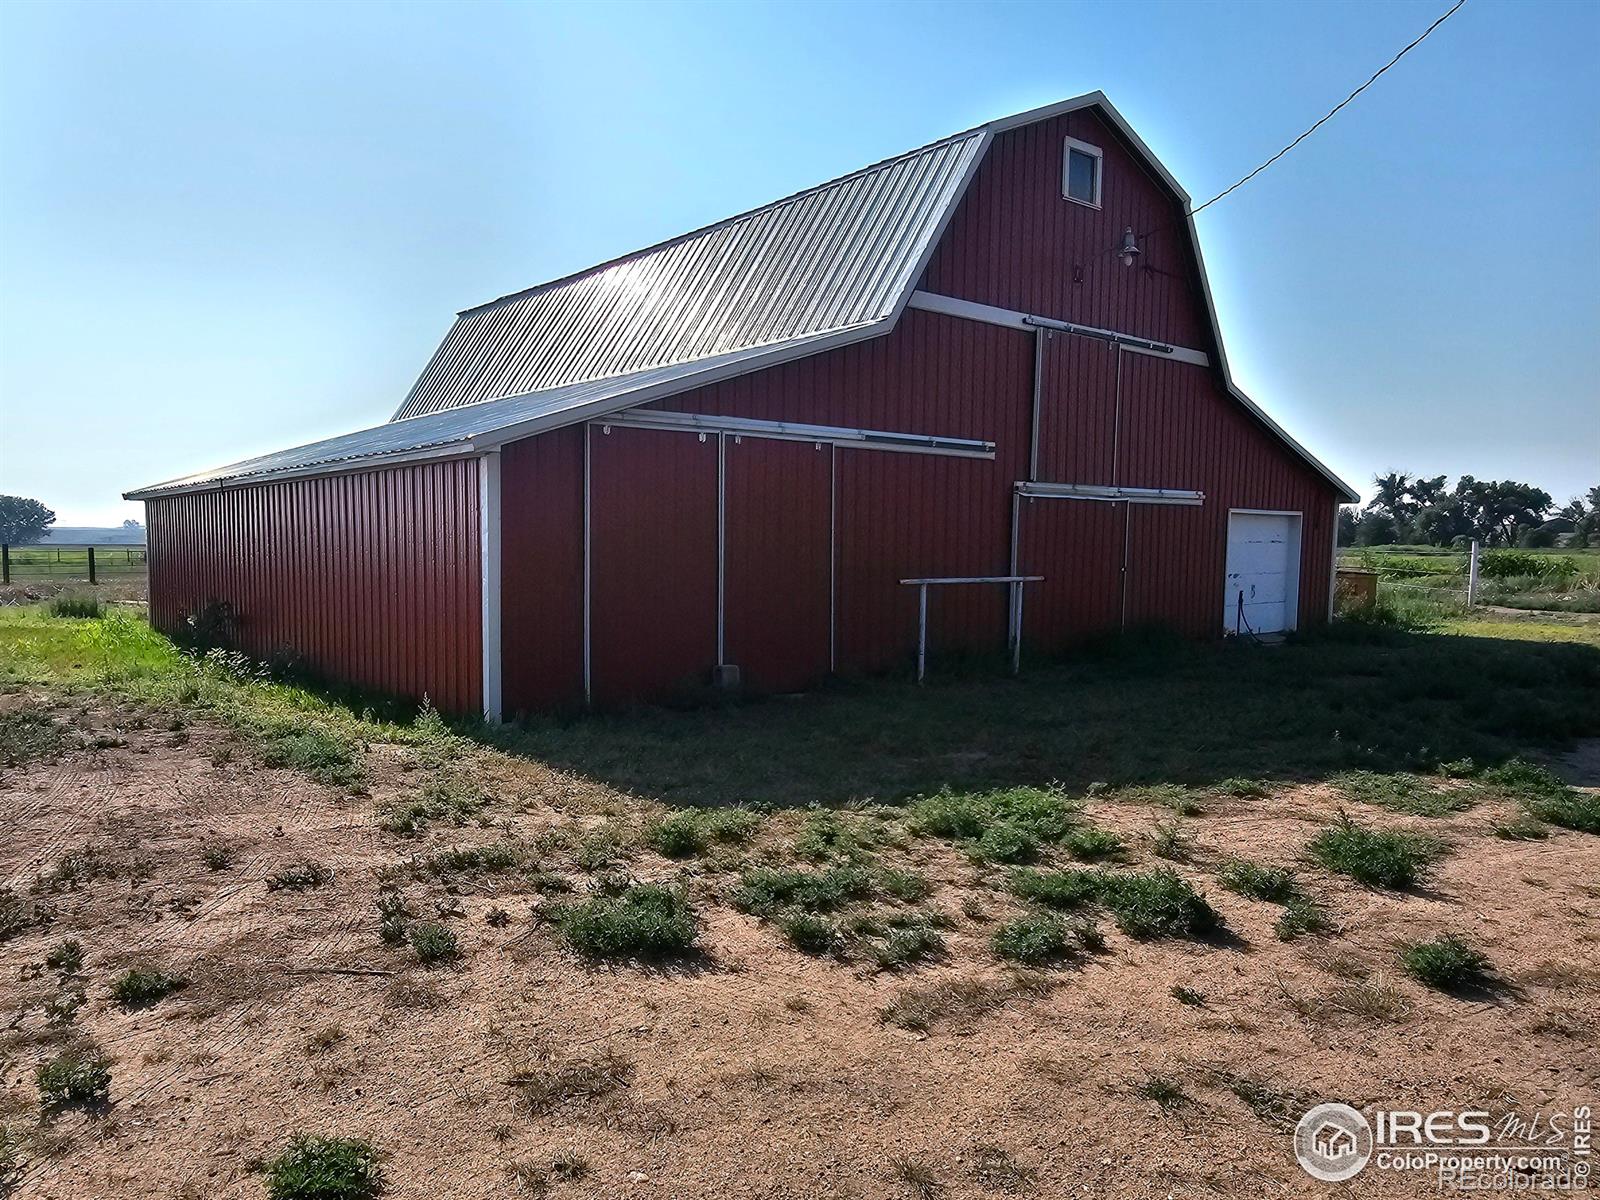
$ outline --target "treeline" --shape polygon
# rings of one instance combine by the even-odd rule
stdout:
[[[1337,540],[1341,546],[1408,545],[1463,546],[1475,538],[1487,546],[1520,546],[1530,548],[1600,546],[1600,486],[1558,508],[1549,492],[1515,481],[1480,480],[1462,475],[1453,488],[1447,487],[1447,476],[1419,477],[1391,473],[1374,477],[1375,495],[1364,508],[1341,507]]]

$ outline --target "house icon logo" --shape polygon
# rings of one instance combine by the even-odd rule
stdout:
[[[1373,1146],[1372,1131],[1365,1117],[1356,1109],[1341,1103],[1323,1103],[1309,1110],[1300,1120],[1294,1134],[1295,1155],[1302,1168],[1312,1177],[1324,1182],[1337,1182],[1350,1179],[1361,1171],[1371,1157]]]

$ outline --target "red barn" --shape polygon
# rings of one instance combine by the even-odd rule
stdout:
[[[624,705],[715,680],[765,692],[799,690],[835,672],[871,672],[906,663],[917,647],[921,579],[1034,581],[937,585],[925,589],[931,654],[1016,645],[1047,654],[1106,631],[1160,622],[1195,638],[1292,630],[1329,617],[1336,505],[1357,497],[1231,383],[1185,192],[1099,92],[989,123],[701,230],[461,313],[403,404],[386,424],[128,493],[147,502],[152,622],[167,632],[211,599],[234,605],[242,648],[260,655],[290,647],[329,677],[494,717],[573,703]]]

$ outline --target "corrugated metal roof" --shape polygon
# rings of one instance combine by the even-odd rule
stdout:
[[[353,463],[472,452],[890,330],[994,134],[1082,108],[1099,107],[1188,209],[1188,196],[1102,93],[1098,91],[977,127],[742,215],[585,271],[463,312],[407,398],[387,424],[125,493],[132,500],[262,478],[346,469]],[[1352,502],[1358,496],[1242,393],[1231,378],[1191,213],[1187,221],[1222,372],[1230,393]]]
[[[980,130],[947,139],[759,209],[598,267],[462,313],[394,418],[403,419],[471,403],[637,372],[882,321],[893,316],[982,149],[985,134]]]
[[[700,360],[448,409],[377,426],[230,464],[126,493],[127,499],[144,499],[191,490],[337,470],[355,464],[378,466],[436,456],[477,452],[571,422],[603,415],[746,372],[753,366],[804,355],[873,333],[876,327],[867,325]]]

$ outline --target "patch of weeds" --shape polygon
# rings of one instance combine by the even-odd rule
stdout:
[[[649,827],[645,836],[647,843],[660,854],[670,858],[685,858],[702,855],[715,844],[745,844],[762,822],[759,815],[744,809],[688,809],[673,813]]]
[[[1125,874],[1106,873],[1101,878],[1100,895],[1102,903],[1114,913],[1119,929],[1135,938],[1204,937],[1222,928],[1221,916],[1182,877],[1169,868],[1159,868],[1148,872]]]
[[[1530,817],[1545,823],[1592,834],[1600,834],[1600,794],[1577,792],[1546,768],[1518,759],[1514,759],[1499,766],[1483,771],[1479,777],[1480,783],[1517,798]]]
[[[459,957],[459,946],[455,933],[437,922],[416,922],[407,929],[407,938],[419,961],[425,966],[430,967],[453,961]]]
[[[39,876],[32,887],[34,891],[47,894],[73,891],[102,879],[113,879],[122,873],[120,863],[100,848],[91,846],[82,850],[70,852],[57,861],[49,871]]]
[[[346,1034],[342,1027],[335,1023],[323,1027],[308,1037],[303,1045],[304,1052],[308,1055],[323,1054],[345,1039]]]
[[[584,1178],[589,1173],[589,1164],[585,1158],[573,1152],[565,1152],[554,1157],[551,1162],[549,1170],[553,1178],[565,1181],[573,1181]]]
[[[1180,1082],[1168,1076],[1152,1075],[1135,1088],[1135,1093],[1142,1098],[1153,1101],[1164,1109],[1187,1103],[1189,1099]]]
[[[1072,857],[1084,861],[1120,860],[1126,856],[1126,845],[1123,839],[1113,832],[1094,825],[1085,824],[1069,829],[1059,842]]]
[[[683,957],[694,951],[699,931],[697,918],[682,892],[657,884],[639,884],[614,897],[599,897],[569,906],[559,916],[560,929],[571,948],[584,956],[599,959],[635,959],[654,961]]]
[[[979,1018],[1022,996],[1044,996],[1058,984],[1055,979],[1043,972],[1020,972],[1012,978],[993,980],[969,978],[938,982],[931,985],[905,988],[878,1014],[883,1022],[917,1032],[927,1032],[940,1024],[949,1023],[959,1030],[967,1029]]]
[[[1286,905],[1301,894],[1293,873],[1285,868],[1265,866],[1248,860],[1235,858],[1225,863],[1217,878],[1224,888],[1249,898]]]
[[[884,943],[873,950],[873,958],[881,970],[895,970],[944,955],[946,951],[946,939],[938,932],[924,924],[890,929]]]
[[[460,875],[473,876],[503,873],[519,869],[526,864],[526,853],[519,845],[502,842],[485,846],[469,847],[454,847],[431,854],[414,865],[414,873],[426,873],[440,878]]]
[[[744,874],[732,897],[735,908],[753,915],[769,918],[785,908],[795,908],[812,913],[836,911],[853,901],[868,898],[873,894],[875,885],[872,871],[860,865],[838,865],[818,871],[786,868],[756,868]]]
[[[1032,1192],[1037,1184],[1038,1171],[1020,1164],[1013,1155],[998,1145],[983,1143],[972,1147],[973,1166],[971,1174],[978,1186],[986,1191],[1006,1193]]]
[[[495,904],[485,914],[485,922],[493,928],[503,928],[509,925],[511,921],[511,913]]]
[[[23,706],[8,712],[0,712],[0,767],[14,767],[55,753],[63,748],[66,739],[62,729],[42,706]]]
[[[1205,814],[1205,807],[1200,797],[1188,788],[1174,784],[1151,784],[1118,789],[1114,794],[1116,800],[1123,802],[1154,804],[1167,807],[1181,817],[1193,817]]]
[[[65,1049],[37,1067],[35,1075],[41,1108],[49,1113],[75,1107],[88,1108],[103,1106],[107,1103],[110,1084],[110,1060],[96,1044],[87,1041]]]
[[[363,785],[365,776],[358,748],[342,737],[318,725],[299,725],[282,722],[268,725],[257,733],[259,755],[264,766],[298,770],[320,782],[348,790],[357,789]]]
[[[1470,807],[1472,800],[1462,789],[1440,790],[1423,778],[1408,774],[1388,774],[1369,771],[1351,771],[1338,776],[1332,781],[1335,787],[1349,799],[1378,806],[1403,814],[1433,817],[1443,817]]]
[[[1152,853],[1159,857],[1174,861],[1188,861],[1193,841],[1184,830],[1179,821],[1157,821],[1149,836]]]
[[[925,898],[932,892],[932,886],[924,876],[915,870],[904,868],[879,867],[874,871],[873,884],[879,894],[904,902],[914,902]]]
[[[840,931],[835,923],[823,917],[803,912],[794,912],[780,919],[779,926],[786,938],[798,949],[807,954],[818,955],[832,954],[839,949],[841,942]]]
[[[528,1116],[544,1116],[575,1102],[588,1102],[627,1087],[636,1072],[632,1062],[609,1048],[598,1055],[529,1065],[514,1072],[509,1084],[517,1089],[522,1109]]]
[[[595,830],[580,840],[572,851],[573,862],[580,869],[589,873],[601,871],[622,861],[626,856],[626,843],[620,831],[613,826],[608,825]]]
[[[1220,781],[1211,788],[1214,793],[1243,799],[1263,799],[1271,794],[1271,789],[1265,781],[1259,779],[1231,777]]]
[[[124,1010],[148,1007],[165,997],[186,987],[189,981],[185,976],[161,971],[160,970],[128,969],[112,984],[111,995]]]
[[[332,881],[333,873],[330,868],[310,860],[300,860],[281,869],[266,881],[269,890],[284,890],[301,891],[318,888],[326,885]]]
[[[1329,996],[1329,1002],[1333,1007],[1367,1019],[1397,1023],[1408,1019],[1414,1009],[1411,1001],[1392,983],[1381,976],[1376,976],[1371,979],[1355,981],[1346,987],[1337,989]]]
[[[1494,835],[1505,840],[1525,841],[1532,840],[1543,840],[1549,837],[1549,830],[1544,824],[1530,816],[1523,814],[1504,822],[1496,824],[1493,828]]]
[[[266,1166],[266,1187],[269,1200],[371,1200],[383,1193],[384,1183],[378,1152],[364,1139],[332,1138],[296,1133],[283,1152]]]
[[[1484,987],[1489,983],[1489,963],[1487,957],[1454,935],[1446,934],[1429,941],[1410,945],[1402,955],[1402,962],[1407,972],[1429,986],[1442,991],[1455,992]]]
[[[10,886],[0,886],[0,944],[33,927],[38,922],[38,913],[34,904],[20,897]]]
[[[1012,894],[1025,901],[1059,909],[1070,909],[1096,902],[1100,894],[1101,877],[1097,873],[1084,870],[1070,869],[1061,871],[1020,870],[1012,874],[1007,886]]]
[[[922,1160],[902,1156],[892,1159],[891,1164],[896,1177],[910,1188],[913,1194],[921,1200],[934,1200],[943,1190],[942,1185],[932,1168]]]
[[[201,855],[202,862],[210,871],[217,872],[229,869],[233,862],[233,851],[229,846],[219,843],[213,843],[203,848]]]
[[[1216,1078],[1261,1120],[1271,1126],[1286,1128],[1293,1122],[1293,1115],[1299,1106],[1297,1097],[1257,1078],[1217,1070]]]
[[[66,1025],[75,1020],[78,1012],[87,1001],[86,994],[82,988],[69,988],[58,993],[45,1002],[44,1011],[48,1021],[56,1025]]]
[[[1194,988],[1183,985],[1175,985],[1170,990],[1170,994],[1182,1004],[1195,1007],[1205,1007],[1207,999],[1204,993]]]
[[[1329,926],[1326,915],[1319,905],[1304,895],[1298,895],[1288,901],[1274,926],[1276,936],[1283,941],[1291,941],[1303,935],[1325,932]]]
[[[1052,964],[1073,956],[1078,947],[1072,928],[1067,922],[1052,913],[1032,913],[1003,923],[991,937],[991,948],[998,957],[1032,966]]]
[[[1009,864],[1031,862],[1038,856],[1039,840],[1024,829],[1007,821],[997,821],[988,826],[980,837],[968,845],[967,853],[976,861]]]
[[[884,842],[886,833],[881,821],[864,818],[851,819],[833,810],[817,809],[808,814],[794,843],[794,851],[797,856],[818,862],[836,858],[859,860],[866,858]]]
[[[397,888],[388,887],[381,889],[375,903],[380,917],[379,931],[381,940],[386,944],[395,945],[405,940],[409,921],[411,915],[402,893]]]
[[[378,825],[387,832],[409,836],[432,824],[440,822],[462,827],[486,805],[487,798],[454,776],[446,773],[437,773],[425,781],[418,794],[409,798],[392,801],[381,809],[378,816]]]
[[[82,945],[75,939],[68,938],[60,942],[47,954],[45,962],[48,967],[63,974],[72,974],[78,972],[82,965],[84,956]]]
[[[1308,852],[1325,868],[1348,876],[1366,885],[1397,890],[1411,888],[1422,878],[1430,864],[1444,853],[1442,844],[1433,838],[1410,833],[1374,829],[1359,825],[1341,810],[1334,825],[1327,827],[1308,844]]]

